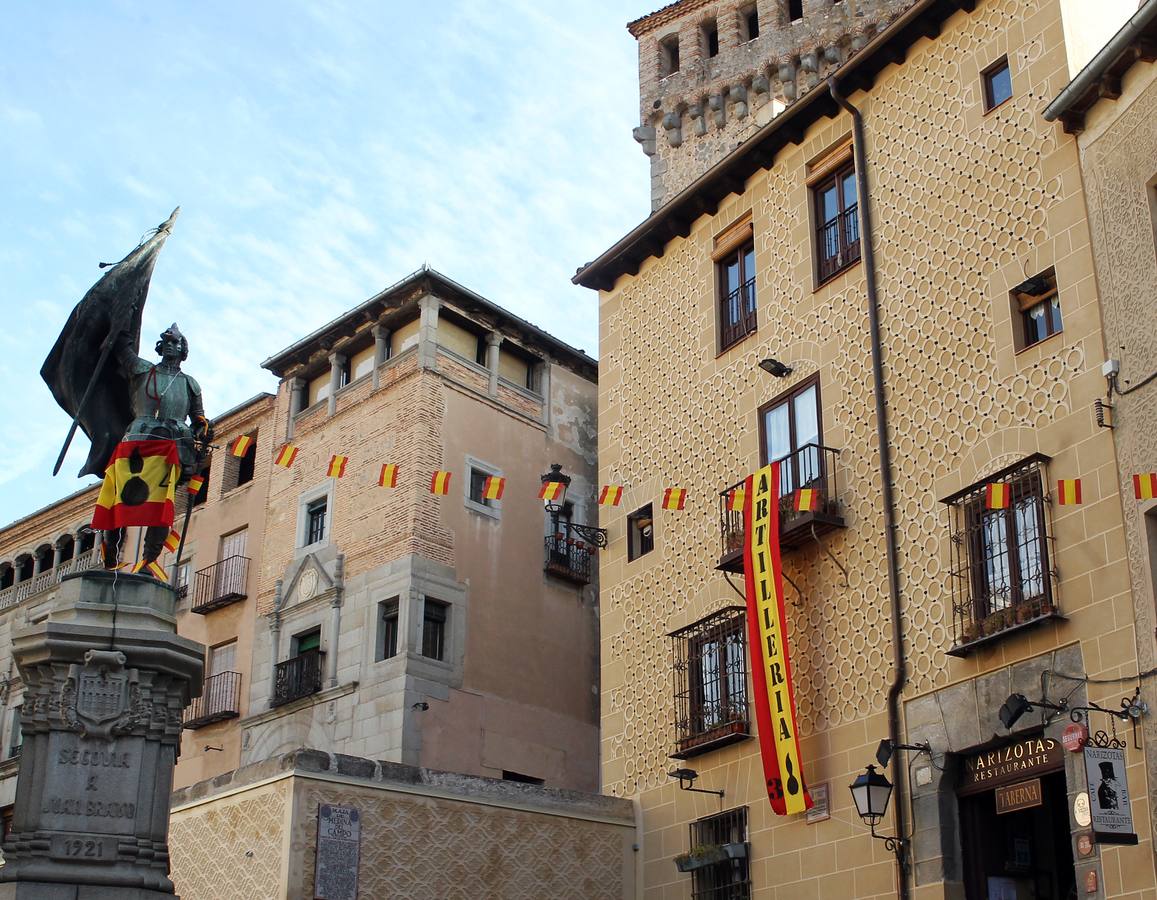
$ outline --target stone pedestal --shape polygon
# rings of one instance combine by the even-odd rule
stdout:
[[[62,900],[172,898],[167,840],[173,767],[178,753],[183,710],[202,685],[204,647],[176,634],[175,590],[148,577],[93,570],[63,579],[50,618],[15,634],[12,650],[26,687],[22,716],[23,742],[11,834],[4,844],[5,865],[0,871],[0,900],[29,897]]]

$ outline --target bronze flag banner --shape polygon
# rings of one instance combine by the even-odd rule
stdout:
[[[802,813],[813,805],[804,781],[799,743],[791,668],[786,634],[779,540],[779,463],[771,463],[748,478],[746,486],[744,565],[749,639],[751,650],[755,706],[761,753],[769,799],[773,809],[779,815]]]

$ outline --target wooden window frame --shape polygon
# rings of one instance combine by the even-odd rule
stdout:
[[[1050,267],[1032,278],[1013,288],[1010,294],[1011,306],[1016,325],[1017,352],[1021,351],[1037,345],[1063,332],[1063,314],[1060,305],[1059,291],[1054,268]],[[1045,306],[1045,333],[1038,337],[1030,338],[1030,318],[1034,311]],[[1053,306],[1055,300],[1055,312]]]
[[[716,315],[718,340],[717,356],[722,354],[756,332],[758,327],[756,273],[758,265],[755,259],[754,231],[751,217],[747,216],[717,236],[712,256],[715,268]],[[734,290],[728,290],[727,272],[731,265],[737,265],[739,276],[738,287]],[[752,271],[747,272],[747,260],[750,255]],[[730,314],[734,306],[737,315]]]
[[[758,421],[761,465],[773,462],[768,457],[768,450],[766,428],[766,413],[771,410],[786,405],[788,410],[789,430],[791,449],[789,455],[780,459],[791,459],[791,477],[790,484],[794,487],[800,487],[799,462],[798,458],[801,447],[798,441],[795,418],[794,399],[814,386],[816,394],[817,430],[817,445],[823,447],[823,433],[822,396],[819,373],[817,372],[760,406],[757,411]],[[819,472],[817,477],[820,483],[826,483],[825,454],[817,449]]]
[[[855,175],[855,165],[850,144],[814,171],[809,179],[809,189],[813,221],[813,249],[815,261],[816,287],[824,285],[861,260],[861,239],[858,212],[859,201],[858,190],[855,204],[847,205],[843,186],[848,175]],[[823,219],[822,196],[832,186],[837,190],[837,215],[831,220]],[[836,237],[836,254],[832,256],[825,253],[825,247],[831,244],[826,232],[833,229]],[[855,229],[855,239],[851,240],[852,222]]]

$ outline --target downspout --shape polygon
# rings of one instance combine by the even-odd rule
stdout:
[[[884,386],[876,271],[874,257],[863,121],[861,112],[840,94],[834,77],[828,80],[829,92],[834,101],[852,116],[854,157],[857,188],[861,252],[866,284],[871,345],[873,384],[879,453],[879,473],[882,493],[893,646],[893,678],[888,690],[887,705],[889,736],[894,745],[902,743],[899,703],[907,678],[900,595],[893,478]],[[895,795],[894,810],[896,836],[904,841],[898,855],[900,900],[907,900],[910,896],[908,881],[907,843],[908,823],[905,773],[899,753],[893,753],[892,770]]]

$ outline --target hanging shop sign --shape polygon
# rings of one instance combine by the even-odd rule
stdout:
[[[1125,769],[1125,752],[1123,748],[1087,746],[1083,749],[1094,837],[1098,843],[1137,844],[1138,838],[1134,830]]]
[[[813,805],[805,784],[798,733],[791,666],[785,624],[785,610],[779,542],[779,463],[771,463],[747,478],[744,495],[750,499],[744,511],[746,531],[744,562],[749,645],[752,649],[752,668],[759,741],[769,799],[773,809],[779,815],[802,813]]]
[[[1063,768],[1063,750],[1060,742],[1050,737],[1039,735],[1019,740],[1003,746],[971,754],[965,757],[958,794],[970,794],[1022,781],[1028,776],[1036,776]]]
[[[996,814],[1004,814],[1039,806],[1043,805],[1041,778],[1035,778],[995,788]]]

